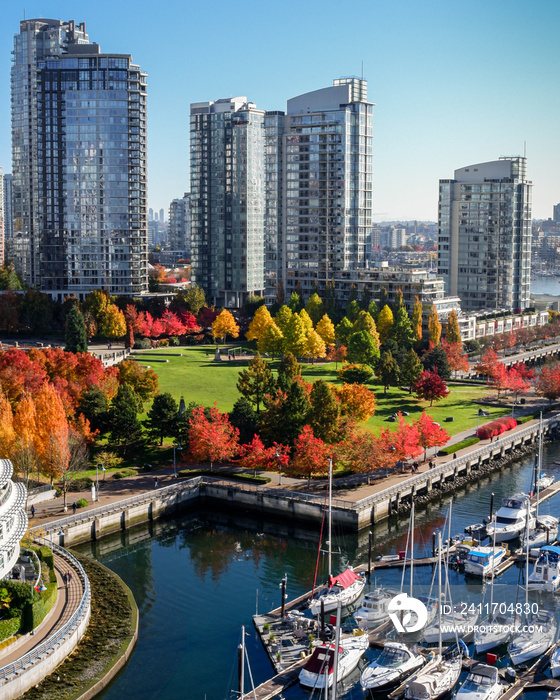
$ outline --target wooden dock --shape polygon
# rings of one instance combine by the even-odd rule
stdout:
[[[242,700],[268,700],[280,694],[287,688],[293,685],[297,682],[301,668],[307,659],[302,659],[285,670],[249,692],[243,693]]]
[[[560,480],[554,482],[551,486],[545,489],[539,493],[539,504],[544,502],[556,495],[560,492]],[[531,506],[536,506],[537,500],[536,494],[531,499]]]

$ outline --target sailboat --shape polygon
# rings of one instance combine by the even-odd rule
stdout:
[[[494,572],[493,569],[491,573],[490,592],[490,604],[489,608],[490,612],[489,616],[484,620],[482,624],[476,627],[474,635],[474,643],[476,653],[482,653],[506,643],[511,639],[514,622],[513,618],[499,612],[499,605],[496,612],[494,605]],[[493,532],[493,549],[495,549],[495,529]]]
[[[406,686],[405,695],[406,700],[439,700],[445,696],[452,690],[459,678],[462,667],[462,660],[464,645],[459,643],[447,649],[445,654],[443,653],[442,638],[441,632],[442,628],[442,604],[438,608],[438,627],[440,631],[438,642],[438,652],[434,657],[424,668],[417,677]],[[438,532],[438,597],[441,604],[442,583],[441,571],[442,567],[442,551],[441,532]]]
[[[528,576],[528,589],[535,590],[546,592],[557,592],[560,586],[560,547],[554,546],[545,546],[540,549],[539,557],[535,563],[532,573]]]
[[[332,570],[332,458],[329,462],[328,511],[328,565],[329,575],[326,588],[317,596],[310,601],[309,607],[313,615],[319,615],[321,611],[325,612],[336,610],[339,601],[343,607],[352,604],[359,598],[363,591],[365,584],[365,577],[355,573],[352,567],[348,567],[345,571],[333,577]]]
[[[530,618],[527,614],[526,624],[521,632],[509,643],[508,652],[513,664],[518,665],[543,654],[551,647],[555,639],[557,626],[554,613],[544,610],[539,609]],[[525,598],[525,612],[530,610],[528,595],[529,591],[529,549],[526,553]],[[527,523],[528,519],[529,504],[527,504]]]
[[[300,672],[299,681],[302,686],[313,689],[321,689],[334,687],[357,667],[360,659],[369,646],[369,636],[365,633],[356,635],[340,640],[340,631],[341,603],[337,604],[337,612],[336,633],[334,643],[328,642],[316,646],[312,654]]]

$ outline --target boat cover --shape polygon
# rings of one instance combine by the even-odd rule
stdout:
[[[305,670],[311,673],[320,674],[325,673],[330,674],[333,672],[334,660],[334,645],[330,645],[328,649],[323,645],[322,646],[316,647],[312,655],[306,663],[304,667]],[[339,654],[343,651],[339,646]]]
[[[541,547],[541,553],[549,553],[557,555],[555,556],[560,556],[560,547],[546,545],[548,546],[545,546]]]
[[[349,587],[355,581],[360,578],[351,568],[349,568],[343,572],[335,577],[329,576],[328,584],[329,588],[335,585],[337,585],[345,589]]]

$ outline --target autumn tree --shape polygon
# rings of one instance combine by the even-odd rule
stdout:
[[[391,352],[387,351],[382,354],[376,369],[376,373],[384,389],[384,394],[385,396],[389,387],[398,383],[400,375],[399,367]]]
[[[442,327],[440,322],[436,306],[434,304],[429,317],[428,326],[429,338],[429,342],[435,346],[439,344],[441,336]]]
[[[329,385],[325,380],[319,379],[314,382],[310,394],[310,409],[306,420],[313,430],[314,435],[326,442],[332,442],[336,439],[340,408],[335,396]]]
[[[414,349],[411,348],[406,355],[403,363],[400,369],[400,377],[402,382],[409,387],[409,392],[411,394],[415,383],[422,373],[423,369],[423,365]]]
[[[360,422],[365,422],[375,414],[376,406],[376,398],[374,393],[362,384],[356,383],[349,383],[336,387],[336,394],[340,404],[340,411],[342,415],[346,415]]]
[[[326,355],[326,348],[325,343],[321,337],[313,328],[309,333],[306,340],[305,351],[305,356],[312,358],[313,362],[317,358],[324,358]]]
[[[415,302],[413,308],[411,324],[414,337],[416,343],[420,343],[422,340],[422,324],[423,308],[422,304],[416,295]]]
[[[450,313],[447,321],[446,330],[446,340],[449,344],[462,343],[461,335],[459,327],[458,318],[455,309],[452,309]]]
[[[193,314],[197,316],[199,312],[206,304],[206,302],[204,290],[196,285],[191,285],[190,287],[177,293],[178,298],[189,310]]]
[[[405,307],[401,305],[396,312],[392,332],[392,337],[402,351],[407,351],[413,346],[415,339],[410,319]]]
[[[190,420],[189,439],[189,457],[194,462],[200,462],[209,461],[212,470],[214,462],[222,462],[232,458],[237,451],[238,437],[238,430],[231,425],[228,415],[220,412],[215,404],[210,409],[210,417],[206,416],[204,408],[200,407],[194,410]]]
[[[252,440],[245,444],[241,444],[238,449],[238,456],[237,463],[240,468],[252,470],[256,476],[257,470],[271,470],[275,467],[274,463],[275,447],[266,448],[258,435],[254,434]]]
[[[284,334],[287,326],[293,314],[292,310],[286,305],[282,305],[274,317],[274,321],[282,333]]]
[[[7,458],[11,457],[13,454],[16,436],[14,429],[14,419],[12,407],[6,396],[1,391],[0,386],[0,454]]]
[[[417,397],[422,400],[430,400],[430,406],[432,406],[434,400],[437,402],[449,395],[449,391],[445,382],[436,371],[424,371],[416,382],[414,386]]]
[[[514,394],[514,401],[517,402],[519,393],[527,393],[531,386],[530,382],[523,377],[522,373],[515,368],[511,367],[507,373],[507,380],[506,385],[508,390]]]
[[[493,349],[489,348],[482,354],[480,361],[474,368],[477,373],[490,377],[492,373],[494,366],[499,362],[497,354]]]
[[[445,445],[450,438],[449,433],[444,429],[430,416],[423,411],[419,419],[414,424],[417,429],[419,437],[419,444],[424,450],[424,462],[426,459],[427,453],[427,449],[433,447],[439,447]]]
[[[290,299],[288,305],[290,309],[291,309],[293,313],[298,313],[303,307],[302,299],[300,294],[296,291],[293,291],[290,296]]]
[[[394,321],[393,313],[388,305],[385,303],[379,314],[377,322],[377,329],[379,336],[380,343],[383,344],[391,337]]]
[[[283,334],[274,321],[267,326],[267,327],[263,334],[259,339],[257,343],[258,350],[261,352],[273,355],[278,355],[282,353],[284,348],[285,342]]]
[[[53,384],[49,382],[45,382],[35,397],[37,450],[41,466],[42,473],[49,477],[52,483],[54,479],[61,479],[65,482],[70,457],[68,444],[69,438],[69,429],[67,417],[60,397]]]
[[[463,351],[462,343],[458,343],[456,342],[451,344],[445,339],[441,341],[441,345],[445,353],[449,367],[454,372],[456,377],[458,371],[469,372],[470,367],[467,356]]]
[[[260,407],[265,395],[274,391],[275,383],[272,373],[269,367],[257,351],[253,358],[248,362],[248,367],[240,372],[238,377],[237,388],[242,395],[255,406],[257,415],[260,413]]]
[[[315,329],[327,347],[334,346],[335,342],[335,327],[327,314],[324,314],[317,324]]]
[[[294,444],[293,455],[286,468],[286,473],[291,476],[300,476],[307,477],[308,481],[308,488],[311,488],[311,476],[324,476],[328,474],[329,466],[329,448],[321,439],[314,436],[312,428],[308,425],[305,425],[301,433],[297,438]]]
[[[239,327],[230,311],[223,309],[212,324],[212,334],[214,338],[221,338],[224,343],[228,334],[233,338],[237,338],[239,335]]]
[[[352,384],[356,383],[363,384],[369,381],[373,377],[373,372],[370,366],[351,363],[346,363],[337,373],[338,378],[344,383]]]
[[[28,490],[30,475],[39,463],[38,437],[37,430],[37,416],[35,404],[30,394],[25,393],[18,404],[13,417],[13,428],[15,437],[12,454],[12,459],[16,472],[23,480]]]
[[[307,330],[302,319],[299,314],[294,313],[288,322],[284,331],[285,350],[291,352],[294,356],[299,357],[303,356],[305,354],[307,335],[308,335]]]
[[[367,474],[369,483],[372,473],[379,470],[390,470],[394,465],[397,459],[392,441],[392,433],[382,430],[380,437],[375,437],[368,431],[362,431],[352,435],[339,446],[338,454],[353,472]]]
[[[75,303],[70,310],[66,318],[65,335],[66,344],[65,351],[70,352],[88,352],[87,337],[84,319],[77,305]]]
[[[506,368],[501,362],[497,362],[491,369],[490,378],[490,382],[493,387],[496,388],[498,397],[499,397],[501,392],[507,388],[508,384],[508,373]]]
[[[397,424],[395,429],[391,431],[387,430],[390,434],[391,443],[396,459],[403,461],[414,458],[420,454],[422,449],[419,443],[419,435],[417,425],[407,423],[400,412],[397,415]],[[384,429],[381,429],[381,435]]]
[[[156,373],[150,368],[144,367],[134,360],[125,360],[117,364],[119,384],[128,384],[142,401],[147,401],[155,396],[158,392],[158,378]]]
[[[322,300],[316,292],[311,295],[307,301],[305,308],[307,313],[311,319],[311,320],[315,327],[319,321],[324,313],[324,305]]]
[[[542,368],[540,372],[537,376],[535,387],[536,393],[552,402],[553,401],[560,397],[560,364],[556,362],[546,363]]]
[[[345,345],[341,344],[337,346],[333,345],[327,347],[327,361],[331,362],[335,362],[335,370],[339,362],[343,362],[346,358],[347,354],[347,349]]]
[[[154,397],[152,405],[147,414],[147,419],[144,424],[150,437],[159,440],[159,444],[162,445],[164,437],[174,435],[178,410],[178,405],[174,398],[169,392],[165,392]]]
[[[251,322],[250,322],[248,330],[246,334],[246,339],[250,341],[255,340],[259,341],[263,337],[265,332],[270,324],[274,322],[266,306],[262,305],[257,308],[257,309]]]

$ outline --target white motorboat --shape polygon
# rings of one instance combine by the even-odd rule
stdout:
[[[316,598],[312,596],[309,606],[313,615],[320,615],[322,610],[326,613],[336,610],[339,602],[344,607],[352,604],[360,597],[365,586],[365,576],[357,575],[350,566],[338,576],[332,577],[332,458],[329,462],[328,505],[328,569],[329,573],[327,585]]]
[[[553,484],[555,480],[553,476],[544,474],[541,474],[537,482],[537,490],[542,491],[549,487]]]
[[[508,643],[512,637],[515,621],[513,617],[507,616],[499,613],[490,616],[477,626],[474,635],[474,646],[477,654],[483,653],[500,646]]]
[[[538,613],[528,619],[524,630],[511,641],[508,647],[508,652],[513,664],[518,665],[542,655],[551,647],[554,642],[556,635],[557,624],[553,613],[545,610],[540,610]]]
[[[495,541],[498,543],[512,540],[519,536],[526,529],[527,523],[527,518],[529,518],[529,531],[535,528],[535,519],[531,512],[527,516],[527,509],[526,505],[530,500],[527,494],[520,493],[504,499],[494,521],[488,524],[487,529],[487,535],[492,539],[495,531]]]
[[[528,586],[529,590],[537,590],[547,592],[556,592],[560,586],[560,547],[554,546],[545,546],[540,549],[540,553],[538,558],[534,565],[532,573],[528,576]]]
[[[373,693],[388,692],[398,686],[425,664],[425,658],[420,653],[415,653],[405,645],[397,642],[388,642],[384,646],[379,656],[362,670],[360,682],[363,691]]]
[[[549,515],[544,515],[536,517],[536,529],[523,538],[522,543],[524,551],[528,544],[531,556],[539,554],[534,550],[538,550],[543,546],[555,542],[558,537],[558,529],[559,521],[556,517]]]
[[[438,642],[440,626],[443,641],[450,641],[463,636],[467,635],[471,628],[477,624],[480,612],[477,606],[467,606],[463,604],[454,605],[451,610],[447,610],[448,606],[444,606],[444,612],[441,617],[441,623],[437,622],[429,626],[424,630],[423,639],[428,644],[432,644]]]
[[[461,672],[463,654],[467,647],[460,641],[448,648],[443,655],[443,641],[442,630],[443,626],[442,605],[438,605],[438,651],[434,656],[415,678],[408,683],[405,690],[405,700],[439,700],[449,694],[458,680]],[[438,532],[438,598],[441,602],[442,590],[442,555],[441,532]]]
[[[555,649],[551,655],[550,660],[550,669],[552,677],[556,678],[560,677],[560,644],[558,644]]]
[[[466,679],[459,689],[456,695],[457,700],[497,700],[504,692],[506,687],[500,680],[497,668],[480,662],[472,667]]]
[[[350,567],[337,576],[330,576],[326,587],[317,597],[312,599],[309,606],[313,615],[320,615],[322,608],[325,613],[336,610],[339,600],[343,607],[350,605],[356,601],[360,596],[365,586],[365,577],[355,573],[351,567]]]
[[[329,643],[316,646],[311,656],[300,672],[299,677],[300,684],[306,687],[314,689],[322,689],[333,686],[335,653],[335,643]],[[367,633],[340,640],[338,647],[338,681],[342,680],[354,670],[363,654],[369,647],[369,639]]]
[[[507,555],[507,551],[505,547],[490,547],[486,546],[482,547],[479,546],[470,550],[466,558],[464,565],[465,572],[472,575],[485,577],[491,575]]]
[[[384,589],[380,587],[376,587],[375,589],[365,594],[359,607],[354,614],[354,618],[360,628],[371,628],[379,625],[388,619],[388,614],[387,610],[390,602],[399,592],[395,590]]]

